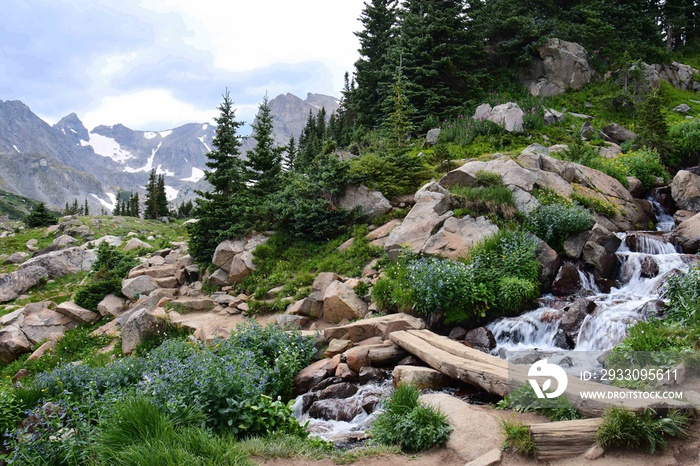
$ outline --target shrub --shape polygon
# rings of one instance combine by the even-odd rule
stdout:
[[[53,213],[49,211],[46,207],[44,203],[40,203],[32,208],[31,212],[27,216],[25,219],[25,223],[30,227],[38,227],[51,225],[56,223],[57,216]]]
[[[497,409],[511,409],[518,412],[537,412],[546,416],[553,421],[557,421],[581,419],[581,415],[568,399],[564,397],[539,399],[530,384],[523,384],[522,386],[514,390],[497,403]]]
[[[123,252],[110,245],[106,242],[101,242],[97,251],[97,260],[93,265],[91,271],[92,273],[87,283],[78,290],[75,295],[75,303],[85,308],[96,312],[98,303],[108,294],[112,293],[121,294],[121,281],[137,263],[134,256]]]
[[[570,206],[563,204],[549,204],[547,205],[542,205],[527,215],[524,224],[525,228],[546,242],[556,250],[561,250],[564,241],[571,235],[590,229],[594,223],[590,212],[582,206],[575,204]]]
[[[517,211],[512,191],[503,185],[491,184],[490,185],[474,187],[454,187],[450,189],[452,193],[459,202],[463,205],[466,212],[472,214],[473,216],[490,215],[494,214],[506,220],[513,220],[517,215]]]
[[[503,181],[501,174],[484,170],[480,170],[475,173],[475,179],[478,184],[482,186],[503,186]]]
[[[373,438],[378,442],[385,445],[398,445],[404,450],[410,452],[416,452],[440,445],[447,441],[452,430],[448,423],[444,414],[435,408],[420,404],[418,400],[420,392],[414,385],[400,384],[388,399],[383,400],[382,410],[373,423],[371,430]]]
[[[378,154],[368,153],[357,159],[354,159],[351,163],[349,174],[350,182],[358,184],[364,184],[371,189],[380,190],[386,197],[391,198],[399,195],[413,193],[424,182],[430,179],[433,174],[424,158],[418,155],[406,154]]]
[[[13,391],[0,387],[0,436],[15,429],[17,422],[22,418],[22,411],[20,403],[17,399]]]
[[[673,410],[669,412],[667,417],[659,417],[653,409],[646,409],[640,413],[631,412],[621,408],[611,408],[604,413],[603,422],[596,433],[596,442],[604,447],[611,446],[623,446],[638,449],[646,449],[649,453],[653,453],[658,449],[664,449],[667,445],[667,437],[686,438],[690,423],[688,415]]]
[[[416,257],[404,252],[397,262],[387,268],[385,277],[377,282],[373,289],[373,298],[381,308],[394,308],[404,311],[411,310],[429,317],[436,323],[443,317],[446,323],[453,323],[465,320],[478,321],[517,311],[526,303],[538,295],[538,263],[535,256],[535,240],[521,232],[502,231],[474,247],[470,256],[463,261],[454,261],[433,257]]]
[[[671,125],[669,129],[669,139],[673,142],[675,150],[674,149],[675,165],[681,165],[693,164],[700,152],[700,121],[694,119],[684,121]]]
[[[511,421],[503,418],[500,422],[502,432],[504,436],[503,449],[513,448],[520,454],[524,456],[533,456],[536,451],[536,446],[532,438],[529,428],[520,422],[518,421]]]
[[[572,200],[589,209],[605,216],[612,217],[616,215],[618,211],[612,203],[594,196],[585,195],[574,191],[571,196]]]

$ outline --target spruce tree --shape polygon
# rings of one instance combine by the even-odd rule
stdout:
[[[85,198],[84,205],[84,215],[89,215],[89,209],[88,205],[87,198]]]
[[[247,158],[245,165],[248,177],[252,184],[250,193],[256,198],[260,199],[274,192],[280,188],[280,177],[282,170],[282,156],[284,148],[279,148],[275,146],[272,135],[273,127],[273,119],[269,105],[267,96],[265,96],[260,106],[256,121],[253,125],[253,137],[256,142],[255,148],[247,152]]]
[[[134,217],[140,217],[140,206],[139,197],[138,193],[132,193],[129,200],[129,211],[128,215]]]
[[[286,147],[285,146],[285,151],[284,164],[287,170],[291,170],[294,169],[296,160],[297,152],[296,141],[293,135],[292,135]]]
[[[165,186],[165,180],[164,175],[159,175],[158,178],[156,188],[156,218],[160,218],[169,215],[168,201],[167,198]]]
[[[148,182],[146,186],[146,197],[144,209],[144,218],[149,219],[156,219],[158,212],[157,198],[158,196],[158,181],[155,169],[152,169],[149,175]]]
[[[25,223],[30,227],[35,227],[53,225],[56,221],[56,216],[51,212],[47,209],[44,203],[40,203],[33,207],[33,208],[29,214],[25,217]]]
[[[407,147],[410,135],[414,128],[411,122],[411,116],[415,113],[415,109],[412,107],[407,98],[401,69],[400,67],[397,71],[393,88],[393,93],[390,100],[392,110],[385,121],[384,126],[385,132],[387,136],[390,152],[397,154],[403,153]]]
[[[372,0],[366,3],[359,19],[363,25],[363,29],[355,34],[358,38],[360,43],[360,59],[355,62],[355,80],[357,87],[353,92],[349,106],[356,115],[358,124],[371,129],[377,127],[386,117],[382,104],[390,94],[387,87],[391,80],[391,73],[388,66],[388,52],[394,47],[396,34],[397,10],[397,0]]]
[[[210,170],[205,171],[205,178],[212,187],[211,191],[197,191],[199,197],[192,215],[199,221],[188,226],[190,237],[190,253],[197,260],[202,262],[211,260],[214,249],[223,240],[234,238],[246,233],[252,227],[250,222],[252,207],[249,201],[246,185],[247,179],[244,164],[240,156],[241,143],[236,131],[244,124],[236,119],[232,101],[227,90],[223,96],[223,101],[218,108],[221,114],[215,119],[217,124],[216,135],[213,141],[214,149],[208,153],[206,165]]]

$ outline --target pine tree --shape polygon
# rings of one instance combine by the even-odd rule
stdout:
[[[247,232],[251,227],[252,208],[248,198],[246,183],[247,179],[244,164],[240,157],[240,140],[236,130],[244,124],[236,119],[232,101],[227,90],[223,96],[223,101],[219,107],[220,114],[216,119],[217,127],[213,145],[215,149],[206,154],[209,160],[205,163],[209,169],[205,173],[205,178],[212,187],[211,192],[196,191],[200,197],[196,201],[197,205],[192,213],[199,221],[188,226],[190,237],[190,253],[197,261],[210,261],[214,250],[221,241],[239,236]]]
[[[388,116],[384,123],[385,131],[387,135],[389,144],[390,151],[396,154],[403,153],[407,147],[411,132],[413,131],[413,125],[411,122],[411,116],[415,113],[415,109],[411,106],[406,96],[401,67],[397,71],[393,88],[393,93],[390,100],[392,111]]]
[[[255,147],[247,153],[247,159],[245,166],[249,179],[252,183],[251,194],[258,198],[262,198],[280,189],[280,177],[282,170],[282,156],[284,148],[279,148],[275,146],[272,135],[273,127],[273,119],[269,105],[267,96],[265,96],[260,106],[256,121],[252,126],[254,131],[253,136],[256,142]]]
[[[78,214],[80,210],[79,207],[77,197],[74,201],[71,211],[72,213],[72,215]]]
[[[291,170],[294,169],[297,155],[296,141],[293,135],[292,135],[285,149],[285,153],[284,164],[287,170]]]
[[[160,218],[169,215],[168,201],[165,186],[165,180],[164,175],[159,175],[156,186],[156,218]]]
[[[44,203],[39,203],[38,205],[34,206],[32,210],[25,219],[25,223],[30,227],[35,227],[51,225],[56,222],[56,218],[54,214],[47,209]]]
[[[394,47],[397,31],[396,27],[397,19],[397,0],[372,0],[366,3],[359,19],[363,25],[363,30],[355,33],[360,43],[360,59],[355,62],[355,80],[357,87],[354,91],[349,106],[357,116],[357,123],[368,128],[375,128],[383,121],[386,115],[381,105],[389,95],[387,85],[391,79],[388,64],[388,52]]]
[[[157,194],[158,184],[157,177],[155,169],[152,169],[149,175],[148,181],[146,187],[146,197],[144,211],[144,218],[149,219],[156,219],[158,211],[157,198],[158,192]]]
[[[89,215],[89,209],[88,205],[87,198],[85,198],[84,205],[84,215]]]
[[[129,200],[129,206],[128,211],[129,211],[128,215],[134,217],[140,217],[140,208],[139,197],[138,193],[132,193],[132,194]]]

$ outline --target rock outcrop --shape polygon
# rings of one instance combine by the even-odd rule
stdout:
[[[539,56],[532,61],[529,75],[523,82],[532,96],[552,96],[561,94],[570,89],[579,89],[590,82],[594,76],[594,72],[588,61],[588,54],[584,47],[576,43],[564,41],[553,37],[537,50]]]
[[[97,259],[97,254],[95,250],[80,248],[82,247],[73,247],[52,252],[28,260],[20,265],[20,269],[37,266],[43,268],[47,271],[49,278],[56,278],[90,270],[93,264]]]
[[[700,212],[700,176],[696,173],[700,172],[700,167],[694,167],[690,169],[678,171],[674,177],[670,185],[672,197],[679,209],[684,210],[689,210],[695,212]]]
[[[254,271],[253,255],[252,251],[259,245],[267,241],[268,236],[260,233],[253,233],[245,238],[236,240],[230,240],[220,243],[215,250],[212,262],[224,272],[226,284],[236,283]],[[221,274],[217,275],[221,281]]]
[[[372,191],[363,185],[357,186],[347,186],[343,194],[338,200],[338,206],[346,210],[351,211],[357,209],[361,212],[362,218],[370,221],[389,212],[392,207],[389,201],[378,191]]]
[[[519,107],[517,103],[511,102],[493,107],[486,103],[482,104],[478,106],[472,118],[476,120],[488,120],[500,126],[509,132],[522,132],[524,128],[524,120],[525,112]]]
[[[29,266],[13,272],[0,276],[0,303],[11,301],[23,294],[24,292],[48,279],[49,275],[47,270],[43,267],[37,266]]]

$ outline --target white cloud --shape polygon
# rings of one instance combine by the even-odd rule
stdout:
[[[200,108],[177,99],[170,90],[160,89],[149,89],[116,96],[108,96],[101,98],[97,107],[86,112],[82,118],[87,128],[91,129],[100,124],[111,125],[121,123],[129,127],[136,128],[149,124],[160,124],[159,128],[150,128],[154,130],[169,129],[189,122],[211,122],[218,112],[214,109]]]

